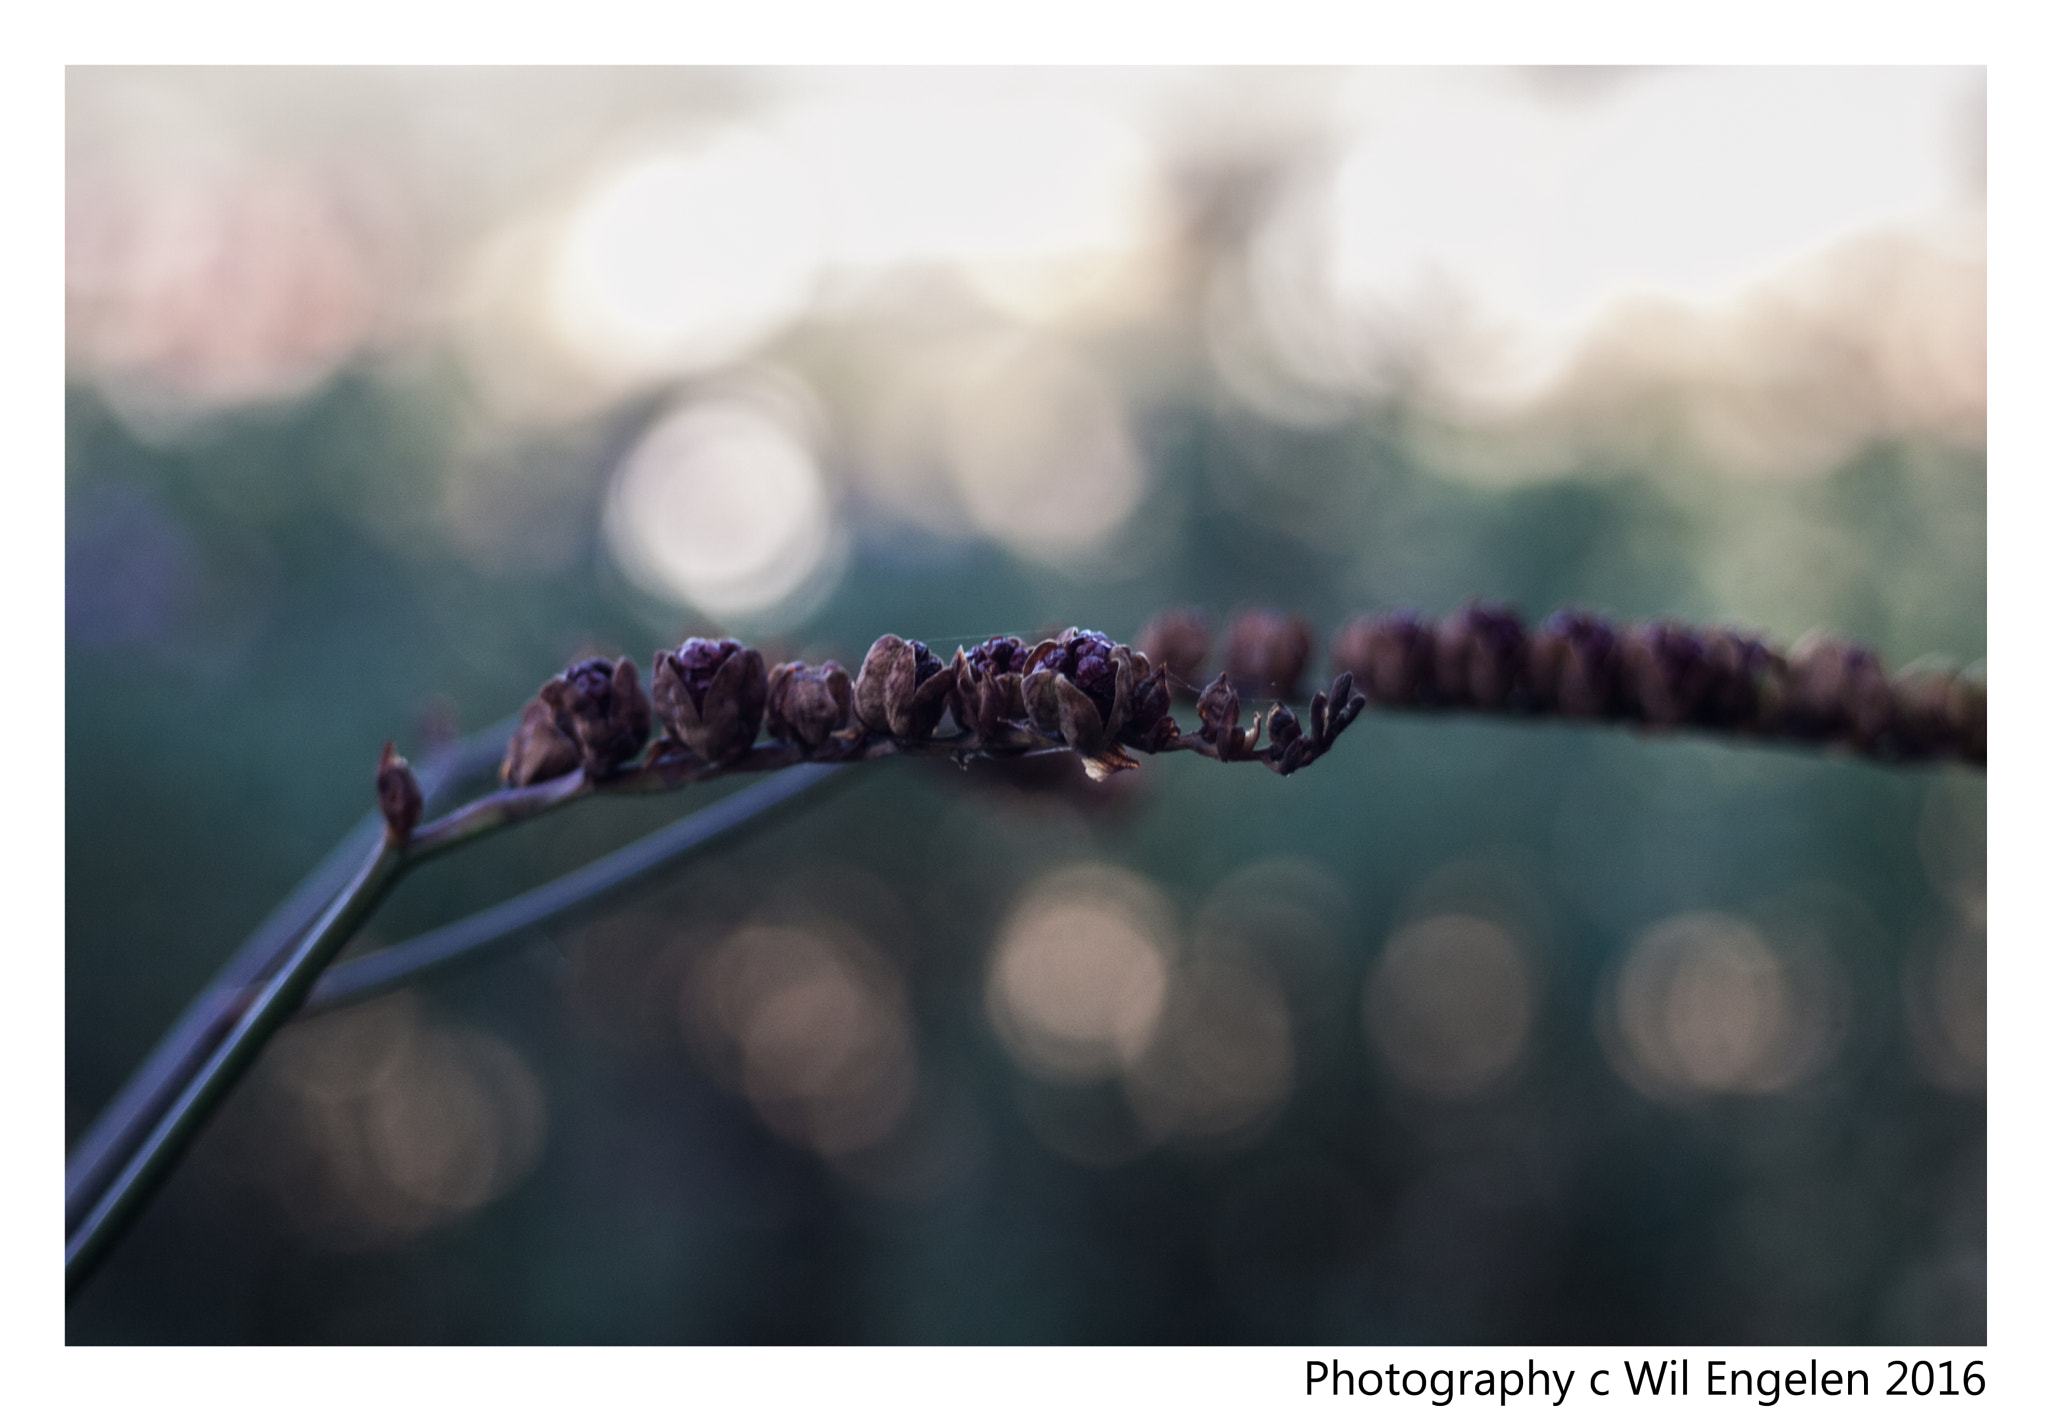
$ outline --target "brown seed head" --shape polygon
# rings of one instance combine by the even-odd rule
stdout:
[[[1566,608],[1553,614],[1530,640],[1525,663],[1525,679],[1533,706],[1573,717],[1595,718],[1607,716],[1616,706],[1619,663],[1617,638],[1609,621],[1603,615]]]
[[[1526,636],[1520,619],[1510,607],[1474,600],[1445,617],[1436,627],[1433,682],[1440,700],[1449,704],[1496,710],[1506,707],[1521,683],[1526,651]]]
[[[751,746],[760,728],[767,698],[767,672],[760,653],[734,640],[691,638],[676,649],[657,654],[653,690],[653,706],[670,734],[708,762],[725,763],[742,756]]]
[[[1161,613],[1148,622],[1137,638],[1135,646],[1156,669],[1163,671],[1173,692],[1190,699],[1197,696],[1201,682],[1200,673],[1211,649],[1211,633],[1206,619],[1198,610],[1180,609]]]
[[[1282,699],[1298,698],[1298,687],[1313,648],[1313,630],[1306,618],[1299,615],[1288,616],[1271,609],[1251,609],[1240,613],[1232,620],[1226,636],[1225,668],[1244,694]]]
[[[1435,697],[1436,640],[1434,627],[1409,609],[1386,614],[1359,616],[1346,623],[1332,640],[1331,659],[1333,669],[1352,672],[1357,686],[1373,703],[1407,705],[1430,701]]]
[[[831,660],[815,668],[798,661],[777,665],[768,675],[766,706],[766,730],[773,737],[815,750],[852,721],[853,685],[841,666]]]
[[[924,643],[886,634],[872,644],[854,686],[855,712],[868,730],[910,742],[928,738],[943,718],[955,679],[955,670],[941,664]]]
[[[1891,722],[1891,691],[1880,659],[1873,651],[1817,629],[1802,637],[1787,655],[1784,715],[1786,726],[1795,734],[1824,740],[1842,738],[1860,746],[1872,745],[1885,733]]]

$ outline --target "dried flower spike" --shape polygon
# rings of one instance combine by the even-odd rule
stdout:
[[[761,726],[768,690],[766,670],[759,652],[731,639],[690,638],[674,650],[657,654],[653,691],[654,706],[669,734],[710,763],[729,763],[745,753],[751,746]]]
[[[386,841],[391,846],[403,846],[409,840],[422,815],[424,804],[423,793],[407,761],[396,753],[394,743],[387,740],[375,777],[379,808],[386,824]]]

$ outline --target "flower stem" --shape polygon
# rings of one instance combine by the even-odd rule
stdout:
[[[66,1242],[66,1297],[74,1297],[151,1197],[268,1040],[301,1005],[319,974],[374,910],[402,873],[406,860],[403,850],[381,840],[208,1059]]]

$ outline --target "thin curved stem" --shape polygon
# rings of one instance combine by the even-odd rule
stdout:
[[[381,839],[340,894],[334,899],[122,1169],[66,1243],[66,1296],[74,1296],[122,1235],[271,1036],[301,1005],[319,974],[369,916],[397,880],[405,864],[403,851]]]
[[[381,817],[374,809],[366,815],[251,933],[142,1060],[72,1148],[66,1162],[66,1234],[73,1231],[217,1046],[257,992],[324,908],[346,884],[385,830]],[[516,720],[508,718],[421,757],[418,780],[429,802],[495,769]]]
[[[783,769],[765,781],[726,798],[538,888],[470,916],[363,957],[333,967],[321,976],[301,1011],[301,1017],[331,1011],[401,988],[429,975],[474,962],[527,931],[560,918],[751,823],[823,785],[842,770],[835,764],[804,764]]]

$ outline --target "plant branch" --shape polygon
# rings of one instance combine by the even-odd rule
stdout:
[[[347,884],[306,933],[277,972],[178,1097],[66,1242],[66,1295],[73,1296],[96,1269],[272,1035],[300,1007],[318,975],[369,916],[398,879],[403,865],[403,852],[387,839],[379,841]]]
[[[319,979],[301,1012],[301,1017],[335,1010],[404,987],[427,975],[479,960],[495,947],[517,938],[526,931],[560,918],[757,820],[819,787],[841,771],[836,765],[812,764],[792,766],[538,888],[470,916],[363,957],[333,966]]]
[[[72,1148],[66,1163],[66,1234],[71,1233],[246,1008],[262,982],[272,976],[293,945],[348,881],[386,829],[379,813],[371,810],[254,930],[159,1040]],[[496,768],[514,721],[508,718],[422,756],[418,780],[429,802]]]

